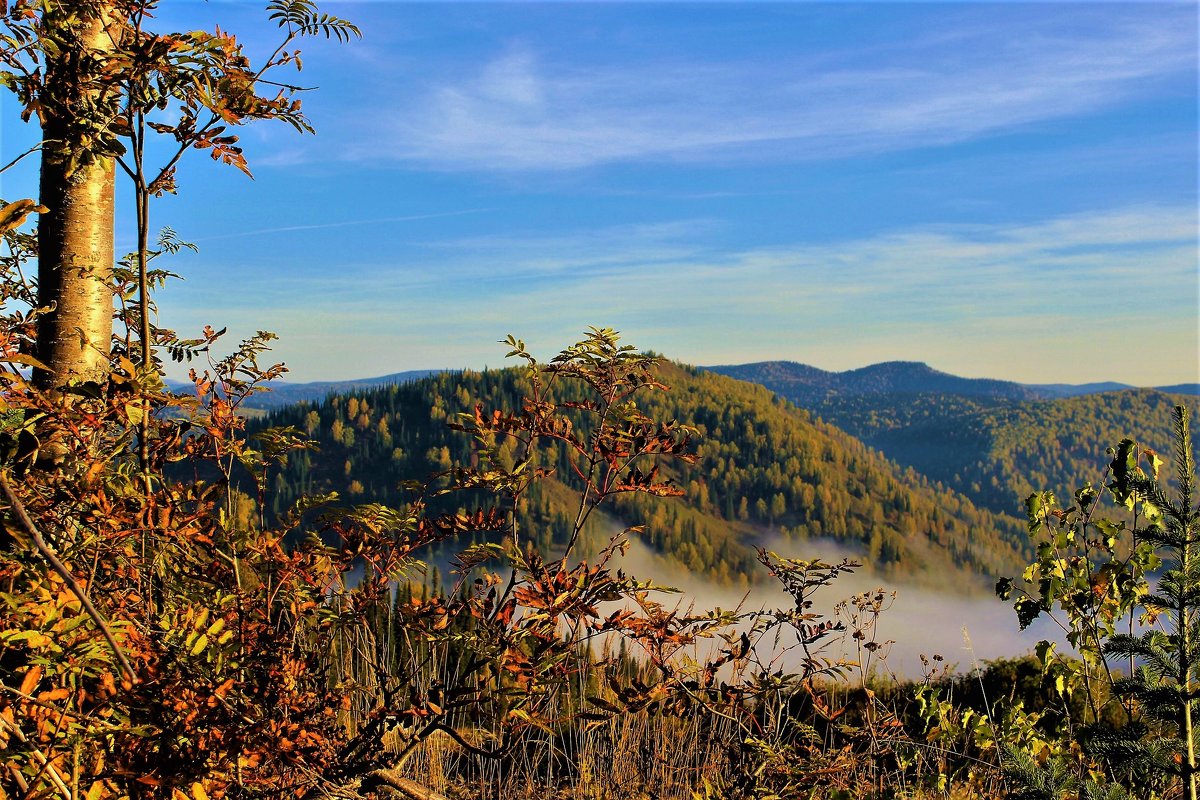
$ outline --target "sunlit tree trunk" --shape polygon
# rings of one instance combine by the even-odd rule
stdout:
[[[55,308],[38,319],[38,356],[51,372],[38,371],[37,381],[45,388],[57,387],[73,381],[103,380],[108,369],[113,313],[111,282],[113,265],[114,161],[101,142],[117,112],[116,87],[105,82],[105,57],[115,49],[110,23],[115,13],[108,2],[51,3],[43,18],[44,37],[60,47],[45,49],[45,83],[41,99],[43,145],[39,202],[49,210],[39,218],[39,304]]]

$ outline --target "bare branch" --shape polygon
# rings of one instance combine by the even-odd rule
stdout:
[[[38,151],[42,148],[43,143],[39,141],[39,143],[30,148],[0,168],[0,173],[2,173],[14,166],[26,157]]]

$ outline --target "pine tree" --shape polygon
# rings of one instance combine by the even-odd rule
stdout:
[[[1200,559],[1196,548],[1200,537],[1200,509],[1194,506],[1195,470],[1187,408],[1176,407],[1175,497],[1169,496],[1158,478],[1158,458],[1151,456],[1151,475],[1146,475],[1137,462],[1135,443],[1122,440],[1113,463],[1113,492],[1125,504],[1139,503],[1148,523],[1134,531],[1135,541],[1148,543],[1158,551],[1168,568],[1161,574],[1156,591],[1145,598],[1141,606],[1152,615],[1161,615],[1170,621],[1168,631],[1154,628],[1139,635],[1116,634],[1104,646],[1104,654],[1131,660],[1138,665],[1129,677],[1116,681],[1114,691],[1132,700],[1152,724],[1175,735],[1139,736],[1150,726],[1133,724],[1096,740],[1102,752],[1116,765],[1132,770],[1145,769],[1182,778],[1188,800],[1197,800],[1197,765],[1195,739],[1195,716],[1200,670]]]

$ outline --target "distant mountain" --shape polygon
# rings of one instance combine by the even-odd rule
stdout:
[[[707,367],[702,369],[762,385],[805,408],[838,396],[907,393],[942,393],[964,397],[1020,400],[1068,397],[1132,388],[1126,384],[1111,382],[1080,384],[1023,384],[1000,380],[963,378],[935,370],[920,362],[886,362],[844,372],[830,372],[796,362],[772,361],[750,364]],[[446,370],[410,370],[371,378],[300,383],[276,382],[269,384],[271,391],[256,394],[246,402],[245,409],[270,410],[301,402],[319,402],[330,394],[411,382]],[[1179,384],[1156,388],[1167,393],[1200,394],[1200,384]],[[173,389],[190,391],[190,383],[171,382]]]
[[[1029,400],[1045,396],[1034,388],[1008,381],[964,378],[935,370],[921,362],[886,362],[844,372],[831,372],[794,362],[773,361],[750,364],[704,367],[709,371],[762,385],[806,409],[839,396],[934,393],[971,397]]]
[[[803,407],[847,395],[902,394],[941,394],[975,398],[988,398],[1018,401],[1070,397],[1136,388],[1132,385],[1110,381],[1081,384],[1023,384],[1006,380],[964,378],[936,370],[922,362],[894,361],[841,372],[832,372],[791,361],[768,361],[739,365],[710,366],[704,369],[762,385]],[[1200,394],[1200,384],[1186,383],[1152,388],[1165,393]]]
[[[1024,563],[1025,536],[1017,518],[976,508],[968,499],[890,462],[842,431],[777,398],[764,388],[693,368],[664,363],[660,377],[672,390],[642,394],[648,414],[697,426],[703,435],[699,464],[671,466],[671,475],[687,496],[672,500],[628,495],[610,510],[625,524],[645,524],[645,543],[685,568],[723,583],[742,582],[759,573],[752,548],[784,539],[829,538],[861,550],[870,562],[888,575],[966,586],[982,575],[1006,574]],[[314,404],[277,409],[259,424],[294,425],[320,443],[320,453],[294,452],[274,485],[273,512],[286,507],[297,494],[336,490],[349,500],[402,503],[401,482],[471,460],[470,438],[448,429],[445,422],[479,402],[486,407],[519,408],[525,385],[522,371],[493,370],[486,372],[439,373],[413,381],[335,393]],[[574,513],[570,501],[573,473],[559,455],[543,463],[555,473],[527,498],[529,517],[537,521],[528,535],[540,537],[545,545],[561,540]]]
[[[1155,387],[1160,391],[1166,393],[1170,393],[1194,395],[1200,396],[1200,383],[1184,383],[1168,386]]]
[[[263,411],[280,408],[303,402],[313,403],[323,401],[328,395],[410,382],[435,374],[438,370],[410,370],[371,378],[340,381],[323,381],[296,383],[277,381],[266,384],[270,391],[260,392],[247,399],[243,405],[244,409]],[[190,382],[169,382],[172,390],[192,392]]]
[[[1136,388],[1130,385],[1111,381],[1081,384],[1034,384],[1026,385],[1044,397],[1070,397]],[[1162,388],[1161,391],[1173,391],[1172,389]]]

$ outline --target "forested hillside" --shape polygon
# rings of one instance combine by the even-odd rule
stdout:
[[[1132,389],[1055,398],[1038,397],[1041,389],[1065,392],[1064,387],[1032,387],[1004,381],[966,379],[934,371],[922,364],[895,362],[842,373],[832,373],[789,362],[768,362],[711,369],[762,385],[882,452],[889,458],[970,498],[975,504],[1004,514],[1020,514],[1025,496],[1036,490],[1051,489],[1063,497],[1086,481],[1098,482],[1107,461],[1105,450],[1124,437],[1137,437],[1151,447],[1164,449],[1171,436],[1171,409],[1180,403],[1196,408],[1196,396],[1166,393],[1153,389]]]
[[[1125,437],[1134,437],[1159,450],[1171,440],[1171,409],[1178,404],[1197,406],[1193,396],[1167,394],[1151,389],[1131,389],[1121,391],[1050,400],[1015,402],[997,398],[928,393],[839,396],[813,405],[810,412],[880,450],[889,458],[963,494],[979,505],[1003,513],[1019,513],[1024,499],[1034,490],[1050,489],[1063,496],[1087,481],[1098,482],[1108,461],[1104,451]]]
[[[673,476],[686,497],[674,501],[633,494],[613,508],[623,524],[645,524],[647,542],[683,567],[728,582],[745,582],[757,569],[752,545],[773,540],[827,537],[864,548],[867,559],[889,574],[919,577],[1001,573],[1017,566],[1023,535],[1015,519],[980,510],[962,496],[936,486],[912,471],[901,471],[854,438],[752,384],[677,365],[663,365],[659,373],[672,390],[640,395],[650,415],[695,426],[701,434],[700,461]],[[320,443],[320,453],[295,453],[274,483],[275,511],[299,494],[337,490],[351,500],[402,501],[400,481],[470,462],[470,439],[446,426],[460,413],[476,406],[516,408],[529,388],[521,371],[442,373],[407,384],[332,396],[318,405],[304,404],[274,412],[265,425],[294,425]],[[566,530],[574,514],[556,480],[571,481],[568,471],[550,455],[555,477],[528,496],[543,545]],[[512,458],[514,442],[501,446],[503,456]]]
[[[1017,404],[974,402],[960,398],[895,398],[888,409],[877,407],[869,412],[827,408],[828,417],[900,462],[971,497],[978,504],[997,511],[1017,513],[1024,498],[1036,490],[1052,490],[1062,498],[1086,481],[1099,483],[1109,460],[1104,451],[1123,438],[1135,438],[1160,452],[1169,453],[1172,410],[1177,404],[1197,408],[1196,397],[1165,394],[1151,389],[1133,390]]]

